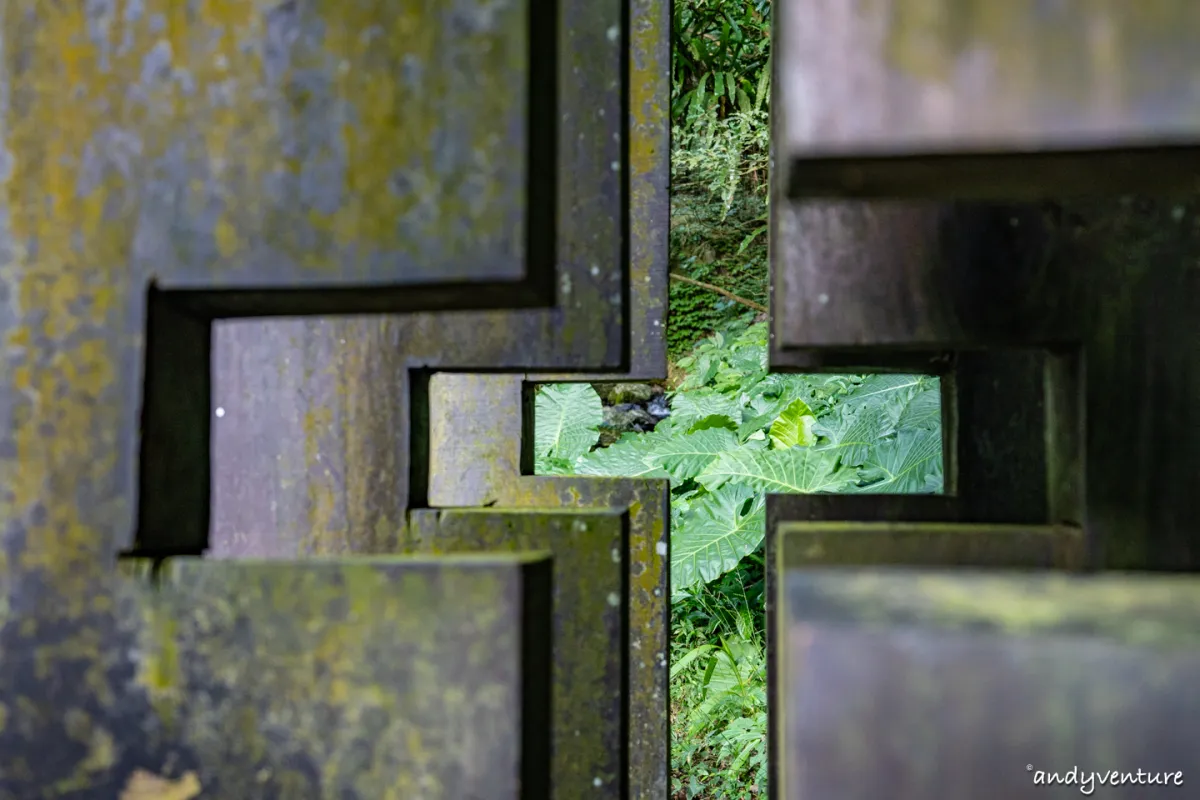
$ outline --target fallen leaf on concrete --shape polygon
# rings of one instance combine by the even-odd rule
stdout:
[[[142,770],[136,770],[131,777],[119,800],[191,800],[200,794],[201,784],[194,772],[188,772],[176,781],[161,777]]]

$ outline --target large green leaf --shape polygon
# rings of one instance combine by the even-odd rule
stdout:
[[[898,428],[914,428],[933,429],[941,426],[941,402],[940,387],[935,378],[932,383],[926,385],[905,404],[899,416],[897,423]]]
[[[696,433],[700,431],[711,429],[724,429],[736,433],[738,428],[731,419],[727,416],[717,414],[706,417],[692,424],[688,429],[689,433]]]
[[[944,483],[943,458],[939,457],[934,460],[930,470],[925,476],[925,484],[922,493],[937,494],[944,492]]]
[[[682,391],[695,390],[708,384],[716,375],[720,367],[720,360],[710,353],[698,353],[692,356],[681,358],[677,365],[688,370],[688,374],[678,388]]]
[[[867,376],[840,399],[840,406],[850,411],[856,411],[864,407],[875,407],[891,405],[901,407],[930,380],[927,376],[915,375],[885,374],[873,374]]]
[[[598,442],[598,428],[603,420],[602,402],[590,383],[569,384],[552,384],[540,386],[536,394],[534,424],[535,458],[539,460],[550,459],[572,464]]]
[[[537,425],[540,474],[572,474],[671,479],[672,579],[676,592],[713,580],[732,569],[763,543],[765,493],[865,492],[906,493],[936,492],[942,489],[940,389],[937,377],[904,375],[790,375],[765,373],[766,325],[758,323],[739,333],[717,334],[697,344],[692,355],[680,360],[689,377],[671,397],[671,415],[646,434],[626,434],[612,446],[591,451],[602,412],[587,386],[553,387],[561,391],[539,400]],[[571,407],[575,401],[587,406],[586,414]]]
[[[725,416],[735,425],[741,422],[741,406],[736,399],[709,389],[699,389],[694,391],[676,393],[671,399],[671,418],[678,429],[687,430],[692,424],[711,416]]]
[[[741,374],[744,383],[747,376],[758,376],[766,373],[767,365],[765,350],[757,347],[750,347],[742,346],[734,350],[729,357],[729,365],[732,370]]]
[[[863,404],[856,407],[841,406],[818,422],[813,428],[814,433],[827,439],[818,447],[821,451],[835,453],[844,465],[855,466],[863,464],[869,456],[871,449],[892,427],[884,405]]]
[[[650,462],[662,467],[676,481],[680,483],[695,477],[703,470],[719,455],[737,446],[737,439],[732,431],[721,427],[705,429],[682,436],[677,436],[656,441],[652,444]]]
[[[758,450],[740,449],[723,453],[697,477],[697,481],[712,493],[729,483],[745,485],[758,492],[777,493],[803,493],[836,492],[844,489],[852,479],[852,473],[838,464],[837,451],[821,450],[809,447],[797,447],[784,450]]]
[[[791,403],[771,425],[769,433],[772,444],[777,449],[784,449],[797,446],[809,446],[815,443],[816,439],[813,428],[816,421],[806,401],[798,399]]]
[[[866,493],[926,493],[930,491],[927,478],[932,473],[940,473],[942,456],[942,438],[940,430],[924,428],[909,428],[898,431],[896,437],[873,448],[867,461],[859,472],[861,481],[867,484],[853,491]]]
[[[614,444],[588,453],[579,458],[575,465],[574,474],[586,476],[642,478],[670,478],[669,474],[654,460],[652,449],[656,442],[649,438],[655,434],[640,434],[626,433]]]
[[[767,428],[796,401],[802,401],[811,409],[810,401],[814,400],[815,389],[805,376],[795,375],[772,375],[757,385],[744,417],[745,421],[739,427],[739,436],[744,439],[755,431]],[[807,413],[815,415],[811,410]]]
[[[671,532],[671,582],[673,591],[681,591],[701,582],[709,582],[736,567],[744,557],[759,547],[765,535],[765,496],[746,486],[731,485],[697,499],[679,517]]]
[[[575,464],[558,459],[543,456],[536,459],[535,464],[535,474],[545,476],[564,476],[576,474],[576,468]]]

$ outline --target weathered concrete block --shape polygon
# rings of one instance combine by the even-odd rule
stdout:
[[[435,554],[547,551],[553,555],[551,736],[553,798],[589,797],[621,799],[626,768],[627,737],[624,675],[628,674],[630,660],[627,599],[624,590],[629,548],[629,521],[626,511],[553,511],[533,509],[450,509],[413,511],[402,548],[405,552]]]
[[[1196,190],[1197,141],[1200,137],[1200,60],[1196,31],[1200,29],[1200,7],[1188,0],[1129,3],[1122,0],[1018,0],[1001,5],[987,0],[789,0],[776,5],[774,95],[777,165],[790,194],[857,197],[1058,196],[1077,190],[1163,190],[1167,185]]]
[[[429,432],[428,502],[434,507],[493,506],[500,508],[627,509],[628,531],[625,548],[621,553],[627,573],[620,601],[625,607],[625,643],[618,648],[625,656],[628,672],[626,711],[628,734],[624,757],[632,797],[659,798],[667,791],[669,758],[668,674],[669,634],[669,484],[660,480],[624,480],[581,477],[553,477],[522,474],[521,455],[525,392],[530,386],[524,375],[442,373],[432,376],[428,384]]]
[[[796,568],[787,571],[779,599],[783,614],[780,647],[781,776],[774,790],[779,798],[975,797],[1078,796],[1092,772],[1130,774],[1091,788],[1120,798],[1175,797],[1186,776],[1200,717],[1200,700],[1193,688],[1200,677],[1200,644],[1194,612],[1200,597],[1200,584],[1188,577],[1080,576],[995,572]],[[1065,774],[1074,767],[1083,773],[1072,785],[1039,785],[1039,772]]]
[[[776,530],[779,575],[790,568],[897,566],[982,569],[1081,569],[1085,562],[1084,539],[1080,528],[1067,526],[1028,526],[1014,525],[892,522],[869,523],[824,521],[820,522],[781,522]]]
[[[31,589],[24,597],[44,603],[35,613],[8,611],[0,620],[5,669],[0,675],[1,788],[10,796],[121,796],[140,772],[192,786],[209,796],[253,798],[500,798],[549,797],[552,561],[542,552],[452,557],[265,562],[168,561],[156,587],[142,579],[96,582],[85,602]]]

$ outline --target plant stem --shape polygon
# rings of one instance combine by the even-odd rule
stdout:
[[[765,306],[750,300],[743,298],[717,286],[697,280],[675,273],[668,273],[671,279],[680,281],[694,285],[720,294],[735,302],[764,313],[769,313],[769,309]]]

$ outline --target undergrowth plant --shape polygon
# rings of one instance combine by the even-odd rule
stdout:
[[[766,363],[766,323],[757,323],[735,332],[718,333],[698,344],[693,353],[677,363],[688,375],[670,398],[671,415],[646,434],[627,433],[609,447],[597,448],[602,411],[599,397],[587,383],[543,386],[537,395],[535,415],[535,458],[537,473],[670,479],[672,516],[671,583],[676,598],[730,571],[764,542],[766,493],[933,493],[942,490],[942,448],[938,378],[918,375],[809,375],[768,373]]]
[[[678,0],[673,4],[672,37],[672,118],[677,119],[688,113],[716,112],[720,118],[763,104],[766,94],[762,87],[764,76],[769,74],[770,25],[772,10],[772,0],[745,0],[735,3],[724,0]]]
[[[766,239],[768,200],[771,0],[677,0],[673,5],[671,119],[672,126],[670,251],[672,272],[717,287],[761,306],[767,303]],[[736,319],[746,308],[687,282],[672,280],[670,288],[670,325],[667,331],[668,352],[673,359],[686,354],[698,340]]]
[[[767,730],[766,665],[763,618],[764,573],[762,559],[754,553],[737,568],[689,596],[672,603],[671,740],[673,796],[686,798],[709,797],[746,798],[765,792],[767,773]]]
[[[751,797],[765,786],[766,750],[765,654],[762,618],[762,551],[766,493],[936,493],[943,487],[939,379],[920,375],[820,375],[774,374],[767,372],[767,325],[759,323],[735,325],[698,343],[691,354],[676,362],[687,374],[670,398],[671,415],[648,433],[627,433],[608,447],[597,447],[603,411],[599,396],[589,384],[557,384],[540,387],[535,400],[535,470],[538,474],[662,478],[671,483],[672,691],[674,784],[677,797]]]

